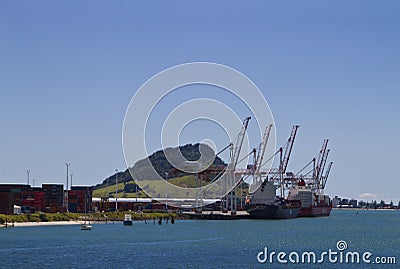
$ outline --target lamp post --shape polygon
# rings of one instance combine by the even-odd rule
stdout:
[[[138,200],[138,188],[136,180],[135,182],[135,188],[136,200],[136,204]]]
[[[109,192],[108,188],[109,182],[109,177],[107,177],[106,182],[106,199],[107,197],[106,204],[106,211],[110,210],[109,209]]]
[[[69,212],[68,203],[68,182],[69,180],[68,175],[69,177],[68,170],[70,165],[71,164],[67,162],[65,163],[66,167],[66,197],[65,195],[66,199],[65,197],[66,204],[65,202],[66,206],[66,211]]]
[[[196,170],[195,179],[195,183],[196,185],[195,190],[196,188],[196,192],[195,207],[196,205],[195,211],[198,212],[199,210],[199,195],[198,186],[199,188],[198,183],[198,173]]]
[[[168,210],[168,202],[167,198],[168,197],[167,194],[168,196],[167,187],[168,181],[167,183],[168,178],[168,174],[169,176],[168,172],[165,172],[165,202],[167,212]]]
[[[71,164],[67,162],[65,163],[66,167],[66,188],[67,192],[69,188],[69,175],[68,170],[70,165]]]
[[[72,190],[72,181],[73,173],[70,173],[70,186]]]
[[[115,191],[116,195],[116,198],[115,211],[118,212],[118,199],[117,201],[118,197],[118,169],[115,169],[116,175],[116,193]]]
[[[30,169],[28,169],[27,172],[27,185],[29,185],[30,179]]]

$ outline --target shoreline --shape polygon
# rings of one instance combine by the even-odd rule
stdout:
[[[32,227],[51,226],[72,225],[80,225],[84,223],[84,220],[71,220],[67,221],[59,221],[37,222],[13,222],[15,223],[10,222],[8,223],[8,227]],[[395,209],[374,209],[352,208],[331,208],[334,210],[339,210],[337,211],[343,210],[348,211],[346,210],[353,211],[399,211]],[[94,224],[104,224],[118,222],[123,222],[120,220],[114,220],[102,221],[92,220],[91,223]],[[7,228],[4,224],[0,224],[0,228]],[[146,219],[142,219],[140,220],[133,220],[136,221],[143,221]],[[151,219],[147,219],[147,221],[151,221]]]
[[[16,222],[12,223],[12,222],[8,223],[8,226],[6,227],[5,224],[0,224],[0,229],[3,228],[26,227],[35,227],[50,226],[54,226],[75,225],[80,225],[84,223],[84,221],[78,220],[72,220],[68,221],[59,221],[39,222]],[[93,225],[94,224],[98,225],[99,224],[109,224],[122,223],[122,220],[111,220],[107,221],[93,221],[89,222]],[[142,220],[134,220],[134,222],[145,221],[144,219]]]
[[[70,225],[79,225],[83,223],[84,222],[73,220],[71,221],[61,221],[41,222],[20,222],[8,223],[8,227],[30,227],[47,226],[51,226]],[[1,227],[4,228],[8,228],[4,225],[6,224],[1,224],[0,228]]]
[[[84,221],[72,220],[70,221],[59,221],[39,222],[14,222],[14,226],[13,223],[8,223],[8,227],[10,228],[15,227],[31,227],[50,226],[55,226],[74,225],[80,225],[84,223]],[[122,223],[122,221],[110,221],[106,222],[102,221],[98,222],[99,221],[91,221],[91,224],[104,224],[111,223],[111,224],[119,222]],[[7,228],[4,224],[0,224],[0,228]]]
[[[376,208],[378,209],[372,208],[352,208],[346,207],[342,208],[338,207],[334,207],[331,209],[336,210],[349,210],[366,211],[396,211],[400,210],[398,209],[392,208],[394,209],[388,208]]]

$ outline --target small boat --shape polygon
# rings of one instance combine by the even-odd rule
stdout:
[[[124,226],[131,226],[133,225],[132,216],[129,214],[125,214],[125,217],[123,223]]]
[[[83,230],[91,230],[92,229],[92,225],[91,227],[90,223],[83,223],[82,225],[81,223],[80,229]]]
[[[90,230],[92,229],[92,225],[90,225],[90,219],[87,218],[87,210],[86,208],[87,200],[85,195],[85,219],[84,223],[80,225],[80,230]]]

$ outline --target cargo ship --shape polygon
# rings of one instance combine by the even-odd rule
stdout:
[[[329,196],[323,194],[333,161],[329,163],[326,172],[325,168],[330,150],[327,147],[328,143],[328,139],[324,140],[322,148],[317,156],[311,160],[308,164],[295,174],[286,170],[299,125],[294,125],[288,141],[283,148],[281,147],[272,157],[279,155],[279,164],[278,168],[270,169],[262,173],[260,168],[263,164],[263,157],[269,135],[270,128],[267,128],[256,157],[254,149],[254,164],[247,165],[248,174],[252,176],[252,181],[249,187],[249,195],[246,200],[246,210],[253,218],[278,219],[282,219],[300,217],[314,217],[329,216],[332,208],[332,204]],[[311,171],[304,170],[312,165]],[[280,190],[280,195],[276,195],[278,187]],[[305,174],[300,174],[304,171],[308,172]]]
[[[316,189],[311,186],[306,186],[305,180],[300,180],[297,185],[290,189],[290,192],[288,196],[289,200],[301,200],[301,206],[298,217],[318,217],[329,216],[332,209],[332,204],[331,200],[328,195],[324,195],[323,193],[319,193],[317,188]]]
[[[272,181],[265,181],[260,184],[252,186],[253,190],[246,200],[246,204],[245,208],[252,218],[261,219],[285,219],[294,218],[298,217],[299,212],[301,208],[301,201],[292,199],[292,200],[285,199],[282,197],[276,196],[276,190],[277,188]]]
[[[300,208],[300,201],[296,202],[283,199],[280,199],[272,203],[258,204],[248,206],[246,211],[250,214],[251,218],[258,219],[286,219],[299,217],[298,216],[301,206]]]
[[[286,173],[285,182],[290,183],[291,187],[289,189],[288,200],[301,200],[301,207],[299,213],[299,217],[320,217],[329,216],[332,209],[332,202],[329,196],[324,194],[324,191],[328,178],[333,162],[329,163],[326,170],[325,169],[326,164],[330,150],[327,147],[328,143],[328,139],[325,139],[322,148],[317,157],[312,159],[306,166],[295,175],[292,173]],[[312,170],[304,175],[305,176],[299,174],[310,165],[313,166]],[[311,177],[306,175],[312,172]]]

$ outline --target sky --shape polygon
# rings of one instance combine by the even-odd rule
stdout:
[[[257,85],[267,100],[275,120],[277,146],[286,142],[293,124],[300,125],[288,169],[297,171],[318,153],[324,138],[330,138],[330,158],[334,163],[327,186],[326,194],[366,200],[379,199],[399,201],[400,178],[396,171],[399,159],[400,71],[400,3],[396,1],[251,1],[203,1],[199,2],[177,1],[146,1],[139,3],[131,1],[23,1],[0,0],[0,183],[26,183],[28,168],[36,186],[45,183],[66,183],[66,162],[70,162],[74,185],[89,185],[98,183],[118,169],[126,170],[122,146],[122,129],[125,113],[131,99],[139,87],[150,78],[169,67],[190,62],[213,62],[229,66],[243,73]],[[185,130],[181,142],[195,142],[215,132],[204,132],[204,122]],[[183,101],[205,93],[227,102],[231,97],[199,87],[192,92],[181,91]],[[172,108],[168,101],[163,109]],[[149,150],[157,150],[156,142]]]

